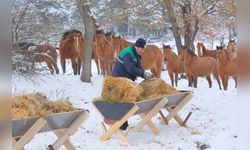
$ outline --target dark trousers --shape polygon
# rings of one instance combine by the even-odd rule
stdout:
[[[129,126],[127,121],[119,128],[122,130],[126,130],[128,126]]]

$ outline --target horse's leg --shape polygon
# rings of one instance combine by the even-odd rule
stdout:
[[[150,71],[154,76],[155,78],[156,76],[156,69],[155,68],[151,68]]]
[[[171,85],[174,86],[173,76],[173,72],[169,71],[168,73],[171,80]]]
[[[75,58],[71,58],[72,67],[73,69],[74,75],[77,75],[77,64]]]
[[[100,60],[100,62],[101,74],[102,75],[104,76],[104,72],[106,72],[104,70],[105,66],[104,68],[104,64],[103,60]]]
[[[216,75],[215,76],[215,77],[219,86],[220,91],[222,88],[221,89],[221,84],[220,79],[218,74]]]
[[[194,78],[190,75],[186,74],[186,75],[188,79],[188,87],[192,87],[193,79]]]
[[[235,88],[237,88],[237,76],[234,76],[233,78],[235,81]]]
[[[206,75],[207,82],[208,80],[209,88],[213,87],[212,86],[212,82],[209,74],[207,77]]]
[[[178,73],[176,71],[175,76],[175,84],[177,88],[178,78]]]
[[[198,77],[196,76],[192,76],[193,80],[194,88],[197,88]]]
[[[51,71],[51,74],[54,74],[54,70],[51,64],[51,62],[47,61],[45,61],[48,67]]]
[[[95,61],[98,73],[98,76],[100,74],[99,61],[99,59],[98,58],[94,58],[94,62]]]
[[[54,69],[53,70],[55,69],[57,75],[58,73],[59,75],[59,70],[57,65],[53,58],[51,57],[49,58],[50,66],[52,64]]]
[[[66,67],[66,63],[65,59],[61,57],[61,59],[60,60],[63,71],[63,73],[65,73]]]
[[[225,75],[224,78],[225,83],[225,87],[224,90],[227,90],[228,84],[228,77],[229,79],[228,75]]]
[[[81,66],[82,62],[80,57],[78,57],[77,60],[77,72],[79,76],[80,74]]]

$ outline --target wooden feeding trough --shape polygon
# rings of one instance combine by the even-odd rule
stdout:
[[[166,124],[173,118],[182,126],[186,126],[186,123],[190,116],[191,112],[188,115],[184,120],[177,114],[191,99],[193,95],[191,91],[181,91],[180,93],[171,95],[167,95],[161,96],[157,98],[149,99],[133,103],[121,102],[110,103],[101,100],[97,100],[93,101],[94,105],[100,113],[104,120],[114,120],[113,124],[108,124],[110,128],[107,129],[104,122],[101,123],[105,132],[100,138],[103,141],[108,139],[115,133],[118,135],[119,139],[127,144],[131,144],[130,143],[125,134],[122,133],[119,128],[133,115],[138,115],[141,117],[141,121],[133,128],[133,131],[139,131],[146,125],[151,129],[153,134],[158,134],[159,131],[155,125],[150,119],[159,112],[162,118]],[[165,116],[160,109],[165,109],[170,113]]]
[[[54,133],[58,138],[52,145],[49,145],[49,149],[58,149],[63,145],[69,150],[73,150],[74,148],[70,142],[68,140],[70,136],[74,134],[81,125],[87,118],[89,113],[88,110],[79,109],[76,111],[67,112],[51,114],[43,116],[36,116],[24,119],[16,120],[12,120],[12,132],[13,150],[18,150],[23,149],[24,145],[28,143],[33,137],[35,134],[40,133],[46,132],[53,131]]]

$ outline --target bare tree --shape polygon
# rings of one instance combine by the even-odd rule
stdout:
[[[216,12],[217,11],[215,8],[216,4],[219,0],[175,0],[177,1],[169,0],[164,0],[165,6],[165,7],[169,13],[168,13],[173,32],[175,39],[178,51],[178,53],[180,53],[181,41],[181,37],[179,36],[183,35],[184,37],[184,44],[193,50],[195,50],[194,45],[194,41],[197,33],[199,29],[199,24],[202,20],[204,16],[212,14]],[[181,13],[176,13],[179,12]]]
[[[81,77],[80,78],[82,82],[91,82],[91,67],[92,49],[92,44],[95,33],[95,32],[97,29],[97,27],[95,21],[91,12],[89,8],[89,3],[87,3],[87,0],[76,0],[78,8],[79,8],[80,12],[84,25],[85,32],[84,37],[84,46],[83,61]]]

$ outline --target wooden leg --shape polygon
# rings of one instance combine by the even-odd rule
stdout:
[[[155,133],[155,135],[159,133],[159,131],[155,125],[150,119],[146,124],[151,130],[154,135]],[[142,119],[145,118],[146,114],[145,112],[144,114],[140,114],[140,116]]]
[[[124,115],[122,119],[118,121],[110,127],[110,129],[99,138],[103,141],[107,140],[107,139],[113,134],[120,129],[118,128],[121,127],[123,123],[127,121],[129,117],[130,118],[138,109],[138,108],[139,107],[135,106],[125,115]]]
[[[131,145],[131,144],[127,138],[126,139],[127,133],[129,128],[127,128],[126,132],[125,130],[126,133],[125,134],[123,133],[119,130],[118,129],[115,133],[121,141],[123,141],[125,144],[130,145]],[[105,133],[106,132],[107,132],[108,129],[107,128],[104,122],[102,122],[101,125]],[[108,125],[110,127],[113,125]]]
[[[56,150],[59,149],[62,144],[64,144],[67,139],[73,134],[74,134],[81,125],[87,118],[88,116],[88,112],[86,111],[84,112],[80,115],[79,116],[70,126],[69,128],[65,130],[65,131],[54,143],[52,147]]]
[[[147,122],[160,111],[160,109],[166,105],[168,101],[166,98],[163,98],[152,110],[148,113],[147,114],[134,128],[133,130],[137,132],[142,129]]]
[[[31,126],[31,128],[17,141],[15,141],[17,142],[12,144],[14,144],[13,146],[13,150],[19,150],[23,148],[25,144],[26,144],[32,139],[34,135],[40,131],[44,126],[46,124],[46,120],[41,117]]]
[[[165,124],[168,124],[168,121],[160,109],[159,113],[161,117]]]
[[[187,95],[174,109],[170,108],[170,107],[166,109],[170,112],[169,113],[165,118],[166,118],[168,122],[174,117],[177,122],[181,125],[182,125],[184,121],[183,121],[177,113],[184,107],[187,103],[188,102],[191,100],[192,96],[191,92],[190,94]]]
[[[132,144],[130,142],[125,135],[120,131],[122,130],[118,130],[117,129],[116,134],[119,138],[119,139],[125,143],[125,144],[130,145]]]
[[[75,149],[73,145],[67,140],[62,144],[69,150],[74,150]],[[53,131],[55,135],[59,138],[62,136],[65,131],[65,129],[63,130],[57,130]]]

